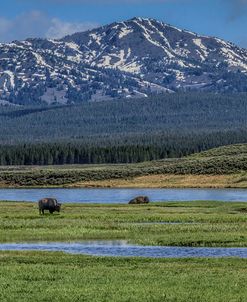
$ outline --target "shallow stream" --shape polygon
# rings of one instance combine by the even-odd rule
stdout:
[[[83,241],[85,242],[67,243],[58,242],[42,243],[8,243],[0,244],[0,251],[44,251],[63,252],[73,254],[80,254],[96,256],[128,257],[138,257],[161,258],[193,258],[197,257],[208,258],[236,257],[243,258],[247,258],[247,248],[226,248],[186,247],[175,247],[153,246],[143,246],[131,244],[126,241]]]

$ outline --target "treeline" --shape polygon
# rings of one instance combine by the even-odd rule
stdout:
[[[82,141],[69,143],[65,142],[53,143],[24,144],[12,145],[4,145],[0,146],[0,165],[53,165],[76,164],[93,164],[116,163],[135,163],[170,158],[179,158],[186,155],[203,151],[214,147],[236,143],[240,143],[246,140],[247,135],[247,131],[229,131],[227,132],[215,132],[208,134],[203,133],[199,134],[193,133],[189,135],[171,135],[169,136],[160,134],[158,135],[152,134],[126,138],[126,142],[124,145],[122,140],[104,140],[96,139],[94,144]]]

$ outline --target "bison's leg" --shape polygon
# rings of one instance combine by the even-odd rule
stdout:
[[[49,210],[50,214],[53,214],[54,211],[53,210]]]
[[[42,213],[44,216],[44,209],[42,209]]]

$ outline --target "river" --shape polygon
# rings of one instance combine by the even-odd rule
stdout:
[[[147,195],[151,201],[180,201],[203,200],[214,201],[237,202],[247,202],[247,190],[243,189],[147,189],[117,189],[105,188],[107,189],[95,188],[66,189],[60,188],[45,189],[0,189],[0,200],[13,201],[23,201],[36,202],[40,199],[46,197],[56,198],[60,202],[65,203],[69,202],[78,203],[102,203],[107,204],[122,203],[126,203],[133,198],[140,195]]]

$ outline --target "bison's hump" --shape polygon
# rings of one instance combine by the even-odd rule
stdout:
[[[44,198],[40,200],[39,201],[39,205],[54,207],[55,206],[58,204],[57,200],[53,198]]]

